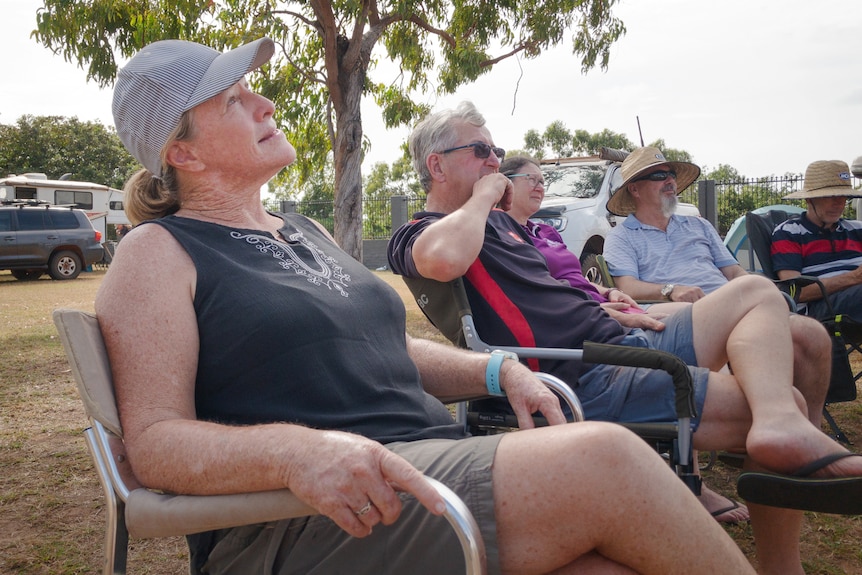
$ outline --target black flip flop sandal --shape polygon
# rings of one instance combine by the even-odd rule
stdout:
[[[749,503],[792,509],[834,514],[851,515],[862,515],[862,477],[821,478],[811,478],[810,475],[843,458],[862,455],[847,452],[833,454],[819,459],[801,468],[791,475],[783,475],[761,472],[744,472],[738,477],[737,488],[738,494]]]

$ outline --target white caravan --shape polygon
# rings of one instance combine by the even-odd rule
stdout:
[[[123,208],[124,192],[101,184],[67,180],[49,180],[45,174],[37,173],[29,173],[0,179],[0,200],[38,200],[58,205],[72,205],[86,212],[95,229],[102,233],[102,241],[107,240],[107,224],[130,224]]]

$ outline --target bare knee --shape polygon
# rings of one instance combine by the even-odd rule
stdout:
[[[827,357],[831,356],[831,342],[829,334],[823,325],[815,319],[809,317],[796,314],[790,314],[790,326],[795,352],[802,356],[806,356],[810,358]]]
[[[772,281],[762,276],[754,274],[750,274],[734,279],[731,284],[741,291],[748,297],[765,302],[774,302],[779,301],[786,308],[784,297]]]

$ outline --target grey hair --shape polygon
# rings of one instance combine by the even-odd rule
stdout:
[[[456,124],[463,123],[481,127],[485,125],[485,119],[472,103],[464,100],[457,108],[441,110],[427,116],[416,125],[408,140],[408,147],[414,168],[419,178],[420,183],[426,192],[430,191],[432,179],[430,171],[427,166],[426,161],[430,154],[455,146],[457,135],[453,129]]]
[[[499,170],[500,173],[507,176],[517,173],[527,164],[532,164],[541,169],[541,167],[538,161],[530,156],[522,155],[517,155],[519,156],[507,157],[501,164]]]

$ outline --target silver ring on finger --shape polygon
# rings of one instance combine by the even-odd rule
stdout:
[[[372,502],[369,500],[363,507],[356,511],[354,511],[355,515],[356,515],[360,517],[366,515],[371,510],[372,506]]]

